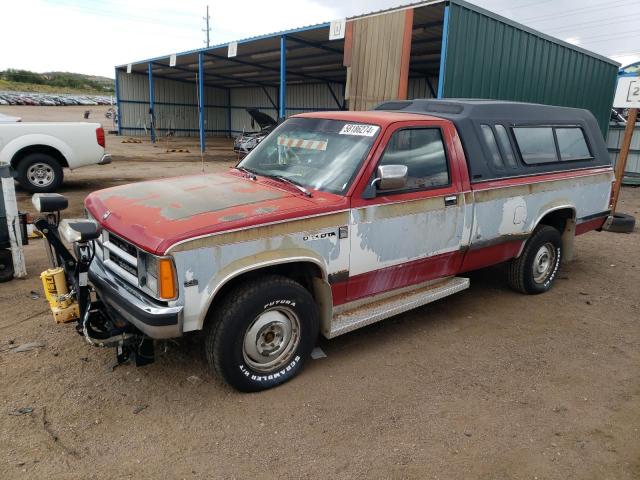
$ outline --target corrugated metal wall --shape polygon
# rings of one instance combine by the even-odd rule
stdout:
[[[158,135],[164,135],[169,130],[178,136],[198,136],[198,126],[197,87],[195,83],[180,82],[161,78],[154,78],[155,106],[155,118]],[[122,71],[118,71],[119,102],[121,126],[123,135],[143,135],[149,124],[149,94],[148,75],[128,74]],[[225,135],[228,129],[227,108],[227,90],[211,87],[205,87],[205,128],[208,134],[216,134]]]
[[[286,115],[288,116],[308,111],[338,110],[339,106],[331,94],[327,84],[312,83],[306,84],[287,85],[286,94]],[[251,131],[251,119],[244,109],[251,107],[258,108],[277,120],[278,112],[262,88],[258,87],[231,88],[232,122],[233,132]],[[343,85],[331,83],[331,88],[339,101],[343,102]],[[273,101],[277,106],[278,98],[278,89],[273,87],[265,87]]]
[[[277,120],[277,111],[261,87],[236,88],[228,90],[205,86],[205,128],[208,135],[228,135],[228,97],[230,93],[231,109],[231,124],[232,134],[251,130],[251,119],[244,109],[251,107],[258,108]],[[164,135],[169,129],[179,136],[198,136],[197,87],[195,83],[180,82],[161,78],[154,78],[156,128],[159,135]],[[118,70],[120,116],[123,135],[144,135],[149,123],[149,99],[148,76],[140,74],[126,74],[123,70]],[[287,116],[307,111],[328,110],[337,110],[339,107],[326,84],[311,84],[287,85]],[[343,85],[331,83],[331,87],[339,101],[343,102]],[[274,102],[278,102],[278,89],[273,87],[265,88]]]
[[[590,110],[596,117],[604,134],[607,130],[618,68],[613,64],[565,46],[532,31],[525,30],[498,17],[471,6],[452,2],[449,6],[449,31],[447,41],[444,87],[444,97],[504,99],[585,108]]]
[[[350,110],[366,110],[370,109],[382,101],[398,98],[404,32],[405,26],[405,11],[399,11],[376,16],[353,20],[352,42],[350,60],[350,65],[348,71],[348,96]]]
[[[635,128],[631,143],[630,150],[627,161],[625,172],[630,173],[640,174],[640,124],[637,124]],[[609,129],[607,140],[607,144],[613,163],[617,163],[619,157],[625,126],[613,125]]]
[[[436,93],[436,95],[433,95],[427,84],[426,78],[422,77],[410,77],[408,84],[408,92],[407,99],[427,98],[434,98],[437,96],[438,82],[438,77],[433,77],[429,78],[431,85]]]

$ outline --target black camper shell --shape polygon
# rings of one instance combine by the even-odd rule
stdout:
[[[392,111],[423,114],[451,120],[457,128],[466,156],[470,179],[474,183],[496,179],[609,166],[611,161],[605,142],[595,117],[587,110],[574,108],[506,101],[458,99],[452,100],[417,99],[413,100],[385,102],[377,106],[375,110]]]

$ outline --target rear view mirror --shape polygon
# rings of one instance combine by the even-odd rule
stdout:
[[[378,189],[383,190],[397,190],[405,187],[408,179],[408,167],[405,165],[380,165],[377,170],[377,177],[373,182],[378,184]]]

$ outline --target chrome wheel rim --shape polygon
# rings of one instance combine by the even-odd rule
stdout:
[[[30,183],[36,186],[41,187],[46,187],[52,184],[54,180],[55,176],[55,172],[51,166],[45,163],[41,162],[37,162],[30,166],[27,171],[27,177]]]
[[[243,344],[243,357],[248,366],[259,372],[269,372],[274,371],[288,364],[296,351],[300,342],[300,322],[298,317],[291,309],[284,307],[279,307],[263,312],[254,320],[245,333]]]
[[[544,283],[550,276],[555,266],[556,258],[556,251],[554,245],[548,241],[547,243],[543,244],[537,252],[534,259],[533,272],[534,281],[539,284]]]

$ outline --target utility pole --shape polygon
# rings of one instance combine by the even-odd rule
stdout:
[[[207,4],[206,11],[206,17],[203,17],[203,21],[204,19],[206,23],[206,28],[201,30],[205,32],[206,32],[206,45],[208,49],[210,46],[210,32],[211,30],[209,24],[210,24],[209,7]]]

